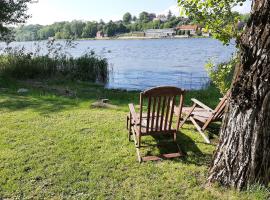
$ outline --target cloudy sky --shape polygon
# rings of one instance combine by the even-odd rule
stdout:
[[[177,6],[177,0],[39,0],[38,3],[31,4],[29,8],[29,13],[33,16],[28,20],[28,24],[40,24],[44,25],[49,24],[60,21],[71,21],[75,19],[80,20],[94,20],[98,21],[102,18],[104,21],[115,20],[120,20],[125,12],[129,12],[133,15],[138,15],[141,11],[153,12],[159,14],[166,14],[170,9],[175,15],[179,15],[179,9]],[[246,13],[250,11],[250,1],[248,0],[245,5],[235,9],[242,13]]]

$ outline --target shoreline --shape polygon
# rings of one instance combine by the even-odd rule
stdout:
[[[128,36],[121,36],[119,37],[113,37],[95,38],[82,38],[74,39],[74,41],[91,41],[108,40],[155,40],[160,39],[164,40],[173,39],[190,39],[199,38],[203,39],[207,38],[211,38],[213,37],[199,36],[183,36],[165,37],[146,37]],[[19,41],[11,41],[14,42],[35,42],[48,41],[49,39],[45,40],[37,40]],[[54,39],[57,41],[62,41],[69,40],[71,39]],[[4,44],[4,41],[0,41],[1,43],[3,42]]]
[[[212,37],[200,36],[182,36],[166,37],[145,37],[129,36],[122,36],[118,37],[112,37],[96,38],[85,38],[75,39],[79,41],[96,40],[149,40],[162,39],[166,40],[164,39],[184,39],[201,38],[210,38]]]

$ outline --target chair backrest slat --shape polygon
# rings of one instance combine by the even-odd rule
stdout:
[[[148,99],[148,107],[147,116],[147,120],[146,123],[147,121],[146,131],[148,134],[149,130],[150,119],[151,109],[151,96],[149,96]]]
[[[163,97],[162,110],[160,122],[160,131],[164,130],[163,129],[164,115],[166,103],[166,97]]]
[[[177,132],[179,130],[181,118],[183,105],[184,100],[184,96],[182,94],[179,99],[179,103],[177,116],[179,116],[177,120],[177,124],[176,128]]]
[[[217,106],[214,111],[215,114],[214,115],[213,120],[216,120],[222,118],[224,111],[224,110],[226,106],[227,101],[230,93],[230,89],[226,94],[221,100]]]
[[[142,125],[141,127],[142,123],[142,119],[143,107],[143,93],[140,93],[140,117],[139,121],[140,119],[139,133],[141,133]]]
[[[169,119],[170,106],[171,99],[170,95],[167,99],[166,106],[166,113],[164,126],[164,130],[168,130],[168,125],[167,127],[168,123],[168,117]]]
[[[160,128],[159,124],[160,114],[161,98],[159,95],[158,100],[157,109],[156,120],[155,126],[156,124],[155,129],[155,131],[159,131],[160,130],[159,126]]]
[[[153,97],[153,106],[152,110],[151,123],[151,131],[155,130],[153,129],[154,127],[154,123],[156,116],[155,111],[156,113],[156,98],[158,97]]]
[[[179,95],[180,99],[180,104],[181,104],[183,97],[184,91],[179,88],[173,87],[158,87],[146,91],[141,93],[141,97],[140,100],[141,104],[140,107],[142,111],[143,109],[143,99],[145,98],[148,100],[147,105],[147,112],[146,116],[143,116],[143,112],[140,112],[140,123],[145,129],[146,133],[161,132],[171,131],[172,129],[172,124],[173,118],[174,108],[176,101],[176,99]],[[179,105],[181,109],[182,109],[182,105]],[[145,117],[144,119],[143,121],[143,117]]]
[[[170,111],[169,122],[169,130],[173,129],[172,128],[172,122],[173,118],[174,108],[176,96],[173,96],[170,105],[171,103],[170,107]]]

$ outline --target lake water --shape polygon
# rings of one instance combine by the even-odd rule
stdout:
[[[76,48],[69,50],[73,56],[80,56],[89,49],[93,49],[96,53],[96,54],[107,58],[110,64],[111,73],[109,82],[107,85],[108,88],[118,88],[132,90],[143,90],[151,87],[163,85],[170,85],[188,89],[198,89],[203,87],[210,81],[205,70],[205,64],[209,59],[213,59],[217,63],[230,60],[229,59],[235,51],[235,45],[224,46],[219,41],[209,38],[187,38],[185,39],[167,39],[133,40],[102,40],[76,41],[77,45]],[[34,50],[34,42],[13,42],[11,46],[23,46],[30,51]],[[43,44],[46,42],[40,42]]]

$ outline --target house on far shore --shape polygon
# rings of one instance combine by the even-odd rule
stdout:
[[[168,37],[172,37],[176,35],[176,31],[172,28],[170,29],[149,29],[144,31],[145,33],[145,37],[158,38]]]
[[[201,31],[201,28],[197,25],[183,25],[176,27],[176,30],[186,31],[190,31],[190,35],[196,35],[197,33],[197,31]]]
[[[96,34],[96,38],[98,39],[102,38],[107,37],[106,33],[105,35],[103,31],[98,31]]]

